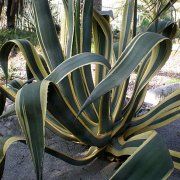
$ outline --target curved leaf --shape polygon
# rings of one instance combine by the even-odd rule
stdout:
[[[86,101],[81,109],[80,113],[91,103],[98,98],[113,88],[118,86],[119,85],[126,79],[130,76],[131,73],[144,58],[153,50],[160,50],[163,55],[163,56],[167,56],[170,52],[168,51],[171,47],[171,42],[165,37],[161,35],[153,33],[148,32],[140,35],[135,42],[131,42],[135,44],[133,46],[129,51],[129,52],[125,54],[124,52],[122,55],[123,59],[120,63],[118,60],[115,65],[110,71],[106,77],[93,91],[90,96]],[[166,47],[167,48],[162,48],[162,47]]]
[[[180,152],[175,151],[171,150],[170,151],[170,155],[172,156],[173,164],[174,162],[174,167],[178,170],[180,170]]]
[[[114,180],[117,179],[140,179],[138,180],[145,179],[165,179],[170,176],[173,170],[173,165],[172,160],[166,146],[165,145],[160,136],[158,136],[156,132],[152,132],[152,133],[137,149],[119,168],[116,172],[116,173],[110,178]]]
[[[141,116],[133,118],[131,123],[130,124],[128,129],[125,133],[125,137],[129,136],[131,134],[136,133],[134,132],[139,133],[143,131],[149,131],[149,130],[158,128],[162,126],[170,123],[178,119],[180,112],[180,107],[179,109],[180,103],[180,94],[178,90],[176,91],[164,99],[162,102],[152,109],[147,113]]]
[[[15,104],[16,113],[18,116],[19,121],[22,129],[26,137],[26,139],[30,149],[33,161],[35,168],[37,179],[42,179],[42,175],[43,159],[45,143],[44,141],[45,125],[46,110],[47,102],[47,92],[48,88],[41,88],[41,82],[36,82],[38,83],[34,83],[24,86],[17,94]],[[44,83],[43,84],[44,86],[48,86],[48,84]]]
[[[59,42],[55,27],[52,16],[50,10],[48,2],[48,0],[33,0],[35,17],[36,28],[38,37],[39,40],[44,53],[46,57],[46,63],[47,63],[50,70],[52,70],[60,64],[64,59],[64,58],[61,46]],[[46,19],[46,21],[43,20]]]
[[[0,179],[2,178],[4,169],[5,161],[5,159],[6,153],[11,144],[13,144],[15,142],[20,141],[25,139],[22,137],[15,136],[13,137],[0,137]]]
[[[96,64],[97,63],[103,65],[108,69],[111,67],[107,60],[102,56],[100,55],[86,52],[72,57],[60,64],[55,70],[51,72],[49,76],[44,79],[52,81],[57,84],[58,83],[67,75],[73,71],[83,66],[94,63]]]
[[[8,78],[8,57],[12,48],[15,46],[13,45],[17,45],[20,50],[22,53],[25,59],[30,70],[33,75],[37,80],[41,80],[42,79],[48,75],[46,70],[41,60],[41,59],[37,53],[35,49],[29,41],[25,40],[20,40],[16,39],[18,40],[12,40],[5,43],[2,47],[0,51],[0,63],[6,77],[7,80]]]
[[[83,165],[85,165],[89,163],[95,159],[101,152],[103,149],[104,148],[99,149],[95,147],[88,148],[90,149],[82,154],[84,155],[73,157],[67,155],[67,154],[60,152],[57,151],[51,148],[47,147],[45,147],[45,152],[68,163],[74,165],[78,166]],[[0,153],[0,178],[2,178],[4,170],[5,160],[6,154],[8,149],[12,144],[16,142],[20,142],[26,144],[25,138],[23,137],[13,136],[11,137],[0,137],[0,146],[1,144]]]

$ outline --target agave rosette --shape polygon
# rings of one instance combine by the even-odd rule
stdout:
[[[127,0],[124,9],[120,39],[118,43],[113,43],[112,31],[108,19],[93,9],[93,1],[89,0],[85,0],[81,17],[81,9],[80,0],[63,0],[67,18],[67,29],[68,35],[66,48],[62,49],[53,22],[48,2],[47,0],[33,0],[33,5],[38,38],[43,51],[43,56],[38,54],[32,44],[26,40],[12,40],[4,44],[0,52],[0,63],[6,77],[8,80],[8,56],[14,45],[18,46],[26,61],[28,76],[36,78],[32,83],[28,84],[20,80],[14,80],[5,85],[0,85],[0,110],[2,115],[5,104],[6,97],[15,102],[15,106],[10,110],[10,114],[15,109],[19,122],[24,133],[25,137],[1,137],[1,143],[2,147],[0,155],[1,159],[1,169],[4,169],[4,164],[6,151],[12,143],[18,141],[27,143],[30,149],[38,180],[42,178],[43,161],[44,151],[71,164],[76,165],[83,165],[92,161],[104,152],[109,153],[117,159],[123,159],[124,161],[119,167],[111,178],[132,179],[155,179],[167,178],[175,168],[179,169],[179,152],[168,150],[162,139],[154,130],[178,119],[180,112],[180,91],[178,90],[167,97],[159,104],[144,115],[138,115],[139,110],[143,104],[149,82],[165,63],[170,56],[173,38],[177,28],[174,22],[159,21],[159,23],[155,22],[149,27],[147,31],[136,35],[136,0]],[[45,128],[48,128],[65,139],[87,145],[89,151],[83,155],[85,157],[76,158],[50,148],[45,145]],[[138,67],[137,77],[133,94],[129,101],[125,103],[130,74]],[[94,76],[91,70],[91,64],[95,64],[95,71]],[[92,40],[94,44],[94,53],[91,53]],[[125,161],[122,157],[126,157]]]

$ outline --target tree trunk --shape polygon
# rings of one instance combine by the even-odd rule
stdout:
[[[94,0],[94,8],[99,11],[103,10],[102,9],[102,0]]]
[[[4,4],[4,0],[0,0],[0,20],[1,18],[2,11]]]
[[[7,5],[7,9],[6,13],[7,19],[7,28],[10,29],[14,29],[15,27],[15,18],[17,10],[18,5],[17,7],[18,2],[13,0],[8,0]]]

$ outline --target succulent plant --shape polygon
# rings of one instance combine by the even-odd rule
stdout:
[[[77,166],[86,164],[97,158],[103,153],[108,154],[124,163],[119,163],[119,167],[114,173],[111,179],[165,179],[170,175],[174,168],[180,169],[179,160],[179,152],[168,150],[161,137],[161,136],[154,130],[178,119],[180,110],[180,91],[178,90],[167,97],[159,104],[143,115],[139,115],[138,112],[142,107],[147,90],[148,84],[169,58],[171,52],[172,40],[175,34],[177,27],[174,22],[160,21],[155,20],[149,27],[146,32],[136,34],[136,27],[137,1],[133,0],[127,0],[125,4],[119,42],[114,44],[111,27],[107,17],[102,16],[100,13],[93,9],[93,1],[89,0],[85,0],[83,4],[83,9],[80,5],[80,0],[63,0],[67,18],[67,42],[65,47],[61,47],[52,18],[48,2],[47,0],[33,0],[33,5],[35,16],[36,28],[39,41],[43,51],[43,55],[39,55],[29,41],[25,40],[12,40],[5,43],[0,50],[0,63],[6,77],[8,80],[8,56],[13,46],[17,45],[27,61],[28,77],[36,79],[31,83],[24,83],[20,80],[16,80],[0,86],[0,97],[1,101],[0,108],[2,114],[5,104],[6,97],[15,102],[15,109],[17,116],[25,137],[1,137],[1,176],[3,172],[6,151],[12,143],[18,141],[27,143],[30,149],[37,177],[37,179],[42,179],[43,169],[43,160],[44,152],[48,153],[69,163]],[[86,145],[89,149],[82,157],[76,158],[48,147],[45,143],[45,128],[49,129],[67,140]],[[126,101],[127,92],[130,76],[137,69],[137,76],[132,96],[129,101]],[[92,72],[91,64],[95,64],[95,72]],[[92,53],[92,42],[94,45],[94,53]],[[168,3],[165,9],[167,9],[171,3]],[[162,11],[156,16],[159,17]]]

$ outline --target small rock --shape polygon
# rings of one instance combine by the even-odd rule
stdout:
[[[153,105],[154,106],[156,105],[166,97],[178,89],[180,89],[180,83],[175,83],[170,85],[166,85],[156,88],[157,89],[152,89],[148,90],[145,98],[145,103],[148,103]]]

